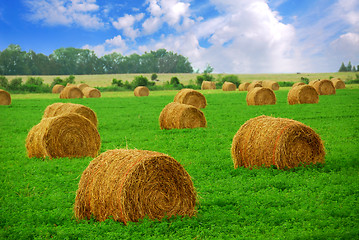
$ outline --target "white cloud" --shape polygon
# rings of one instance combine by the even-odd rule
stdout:
[[[127,51],[129,49],[127,45],[125,40],[120,36],[122,35],[118,35],[111,39],[107,39],[103,44],[95,45],[97,46],[92,46],[87,44],[82,47],[82,49],[89,49],[94,51],[96,55],[100,57],[104,55],[109,54],[113,52],[118,52],[123,53]]]
[[[134,24],[139,21],[145,16],[143,15],[145,14],[141,13],[136,15],[135,16],[127,14],[126,13],[124,17],[119,17],[117,20],[117,21],[112,22],[113,26],[117,29],[119,30],[123,30],[124,35],[131,38],[131,39],[135,39],[138,35],[139,37],[140,32],[138,29],[134,28]]]
[[[144,34],[149,35],[154,33],[158,30],[159,30],[162,25],[162,22],[160,18],[156,17],[148,17],[150,18],[146,19],[142,25],[144,33]]]

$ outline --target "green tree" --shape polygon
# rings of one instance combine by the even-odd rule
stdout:
[[[179,85],[180,83],[179,79],[178,78],[174,76],[175,77],[171,77],[170,82],[171,85]]]
[[[342,63],[339,70],[337,71],[342,72],[346,72],[347,70],[346,65],[345,67],[344,62],[342,62]]]
[[[203,73],[205,74],[209,74],[213,72],[214,68],[212,67],[208,64],[207,65]]]
[[[7,89],[8,85],[9,85],[8,80],[5,76],[0,76],[0,88]]]
[[[158,76],[156,73],[153,73],[151,76],[151,80],[154,80],[152,81],[157,80]]]
[[[223,85],[224,82],[231,82],[235,84],[237,88],[241,82],[240,81],[237,75],[230,74],[232,75],[227,75],[220,79],[222,80],[220,81]]]
[[[136,76],[133,81],[132,84],[132,85],[134,88],[138,86],[150,86],[154,85],[154,82],[149,82],[147,78],[141,75],[140,76]]]
[[[352,66],[351,61],[349,61],[347,67],[346,66],[347,72],[352,70]]]

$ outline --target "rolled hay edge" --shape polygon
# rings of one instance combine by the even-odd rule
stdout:
[[[224,82],[222,86],[222,90],[225,91],[235,91],[237,87],[236,86],[234,83],[230,82]]]
[[[198,108],[204,108],[207,106],[207,102],[205,96],[201,93],[192,89],[183,89],[179,91],[174,98],[174,102],[183,103],[181,104],[186,104],[194,106]]]
[[[85,97],[88,98],[99,98],[101,97],[101,93],[98,89],[90,87],[86,87],[82,89],[82,91]]]
[[[61,99],[66,99],[79,98],[83,98],[84,94],[83,93],[78,87],[73,85],[68,85],[70,86],[67,86],[61,91],[60,96]]]
[[[10,105],[11,103],[11,97],[10,93],[4,90],[0,89],[0,105]]]
[[[276,104],[276,96],[273,90],[269,88],[261,87],[256,87],[249,91],[248,92],[246,97],[247,105],[272,105]]]
[[[139,86],[135,88],[134,91],[134,95],[138,97],[147,96],[149,96],[150,91],[149,90],[147,87],[143,86]]]
[[[290,105],[299,104],[315,104],[319,102],[319,96],[316,90],[312,86],[303,84],[305,85],[301,85],[294,87],[292,87],[288,93],[287,98],[287,100]]]

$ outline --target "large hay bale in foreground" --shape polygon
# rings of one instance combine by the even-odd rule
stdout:
[[[61,93],[61,91],[66,87],[64,86],[59,84],[55,84],[57,85],[54,85],[52,89],[52,93],[59,94],[57,93]]]
[[[61,91],[60,96],[61,99],[66,99],[79,98],[83,98],[84,94],[83,93],[78,87],[73,85],[68,85],[70,86],[67,86]]]
[[[273,90],[279,90],[280,87],[278,83],[274,81],[270,81],[266,80],[267,81],[263,81],[262,84],[263,87],[269,88]]]
[[[10,105],[11,103],[11,96],[7,91],[0,89],[0,105]]]
[[[29,132],[26,141],[26,146],[28,157],[34,157],[43,158],[47,157],[51,158],[66,157],[80,157],[89,156],[93,157],[97,156],[101,144],[100,137],[96,127],[86,118],[78,114],[72,113],[53,117],[43,118],[40,123],[34,126]]]
[[[244,82],[246,83],[241,83],[238,88],[239,91],[247,91],[247,89],[250,84],[249,82]]]
[[[186,104],[194,106],[198,108],[205,108],[207,104],[206,99],[203,94],[199,92],[192,89],[181,89],[176,95],[174,99],[174,102],[183,103],[181,104]]]
[[[297,82],[293,84],[292,87],[293,88],[297,86],[306,85],[304,82]]]
[[[247,88],[247,90],[248,92],[254,89],[254,88],[261,87],[262,87],[262,84],[258,82],[253,82],[249,84]]]
[[[92,215],[99,221],[103,221],[111,216],[116,221],[120,221],[126,224],[128,221],[135,222],[147,216],[152,220],[179,215],[182,216],[194,216],[196,212],[195,208],[196,200],[196,193],[190,176],[182,166],[176,160],[169,156],[161,153],[143,150],[116,149],[107,151],[91,161],[89,165],[82,174],[76,196],[74,210],[76,218],[81,219],[90,219]]]
[[[272,89],[261,87],[257,87],[248,92],[246,97],[247,105],[271,105],[276,104],[276,98],[275,94]]]
[[[85,89],[83,88],[89,87],[89,85],[84,83],[81,83],[76,85],[79,89],[83,91]]]
[[[66,103],[53,103],[55,104],[48,105],[44,112],[43,117],[44,118],[53,117],[66,114],[73,113],[79,114],[88,119],[96,126],[97,126],[98,122],[96,114],[91,108],[85,106],[80,104]]]
[[[216,89],[216,87],[215,82],[211,81],[203,81],[201,85],[201,90],[205,90]]]
[[[101,97],[101,93],[98,89],[90,87],[86,87],[82,89],[82,93],[83,92],[85,97],[88,98],[99,98]]]
[[[314,104],[319,102],[319,97],[317,92],[312,86],[306,85],[300,85],[296,87],[292,87],[289,92],[287,98],[288,102],[290,105],[297,104]]]
[[[235,91],[237,87],[236,86],[234,83],[230,82],[224,82],[222,86],[222,90],[225,91]]]
[[[345,85],[344,81],[343,81],[339,78],[335,78],[331,79],[331,80],[336,90],[337,89],[345,89],[346,86]]]
[[[147,96],[149,96],[149,89],[147,87],[143,86],[139,86],[135,88],[134,91],[134,95],[138,97]]]
[[[163,129],[176,129],[191,128],[206,127],[207,122],[204,115],[202,111],[195,107],[190,105],[177,103],[176,101],[171,103],[167,104],[160,114],[159,118],[160,128]]]
[[[319,136],[314,130],[300,122],[294,120],[282,118],[277,118],[266,116],[260,116],[249,120],[243,124],[233,138],[232,146],[231,150],[234,168],[242,166],[249,168],[262,166],[269,167],[274,164],[278,169],[291,168],[296,167],[302,164],[304,165],[320,163],[324,163],[325,150],[322,142]]]
[[[315,82],[313,86],[316,90],[319,95],[332,95],[336,94],[336,90],[333,84],[330,80],[322,80]]]

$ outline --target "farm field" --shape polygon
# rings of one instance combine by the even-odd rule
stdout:
[[[347,89],[337,90],[337,95],[321,96],[318,104],[291,105],[287,103],[288,87],[275,91],[278,104],[263,106],[246,106],[246,92],[224,92],[220,90],[200,91],[205,95],[208,105],[203,111],[207,120],[207,128],[176,130],[160,130],[158,119],[161,111],[165,105],[172,101],[177,91],[154,91],[147,97],[135,98],[132,92],[104,92],[100,99],[60,99],[54,94],[13,94],[11,106],[0,106],[0,182],[0,239],[214,239],[358,239],[359,232],[359,85],[348,85]],[[100,223],[94,220],[76,222],[73,211],[76,192],[81,175],[93,158],[29,159],[26,155],[25,140],[29,130],[41,120],[45,107],[56,102],[69,102],[82,104],[96,111],[99,123],[98,127],[102,143],[100,153],[117,148],[124,148],[150,150],[168,154],[181,163],[191,176],[198,194],[197,215],[192,218],[174,218],[160,221],[143,220],[125,225],[110,219]],[[246,121],[261,115],[289,118],[299,121],[313,128],[323,140],[326,151],[326,164],[319,166],[300,167],[290,170],[279,170],[272,168],[248,169],[244,168],[234,169],[230,153],[233,136]],[[77,75],[75,81],[80,82]]]

